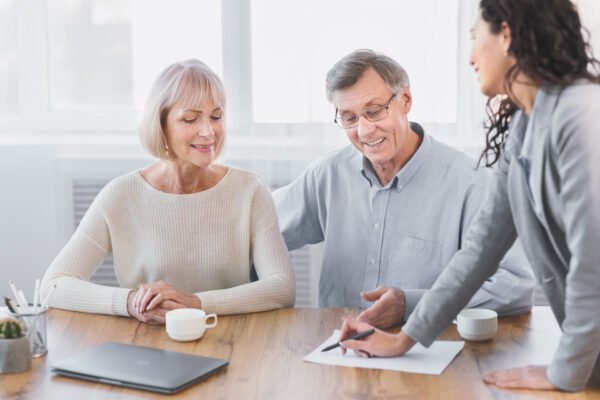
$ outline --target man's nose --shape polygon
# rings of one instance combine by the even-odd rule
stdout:
[[[360,116],[359,119],[357,128],[357,132],[360,137],[364,137],[369,135],[370,134],[374,131],[376,127],[375,123],[372,122],[367,119],[363,116]]]

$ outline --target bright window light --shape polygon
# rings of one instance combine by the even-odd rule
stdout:
[[[368,48],[385,53],[399,62],[409,73],[413,95],[411,119],[423,122],[456,123],[458,24],[458,0],[432,0],[420,2],[409,0],[374,0],[367,2],[356,0],[311,0],[292,2],[272,0],[252,0],[252,57],[254,121],[263,123],[297,122],[332,122],[333,108],[325,99],[325,76],[330,67],[343,56],[358,48]]]
[[[15,4],[14,0],[0,0],[0,100],[0,116],[10,116],[14,115],[18,112],[17,85],[17,59],[15,13],[16,15]]]
[[[196,57],[205,62],[220,75],[222,70],[221,11],[221,0],[172,0],[168,1],[152,0],[50,0],[47,4],[50,106],[51,110],[106,109],[140,108],[153,80],[160,71],[173,62]]]

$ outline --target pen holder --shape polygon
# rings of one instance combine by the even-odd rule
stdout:
[[[48,352],[47,343],[47,322],[48,310],[47,308],[43,308],[35,312],[22,312],[21,307],[17,306],[14,310],[17,312],[11,315],[21,321],[25,330],[28,339],[32,358],[44,357]]]

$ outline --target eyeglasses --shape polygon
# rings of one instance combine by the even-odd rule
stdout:
[[[396,96],[394,93],[389,100],[385,105],[379,105],[375,106],[370,109],[365,111],[360,115],[352,113],[346,113],[339,116],[337,107],[335,113],[334,121],[337,125],[344,129],[349,129],[358,126],[360,117],[363,117],[369,121],[374,122],[385,119],[388,115],[388,110],[392,102]]]

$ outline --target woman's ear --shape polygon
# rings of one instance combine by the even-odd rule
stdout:
[[[509,55],[509,50],[511,45],[512,39],[512,35],[511,30],[507,23],[505,21],[501,23],[500,31],[500,35],[501,43],[505,57]]]

